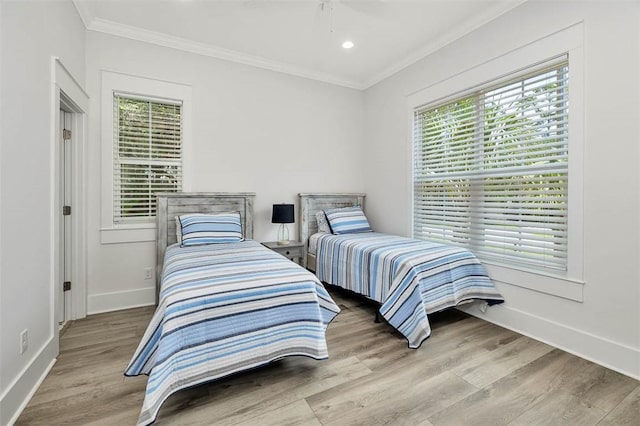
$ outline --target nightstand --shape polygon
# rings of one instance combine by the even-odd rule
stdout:
[[[295,261],[299,264],[302,264],[302,260],[304,256],[304,245],[302,242],[294,241],[290,241],[286,244],[280,245],[276,242],[263,242],[262,244],[268,248],[290,259]]]

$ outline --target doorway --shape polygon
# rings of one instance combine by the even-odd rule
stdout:
[[[86,153],[87,123],[89,107],[89,97],[82,87],[64,65],[58,57],[52,56],[52,88],[50,148],[53,165],[50,176],[53,195],[51,202],[50,216],[53,227],[53,238],[51,244],[51,291],[50,295],[51,309],[51,328],[56,354],[59,349],[60,324],[86,316],[87,267],[86,216]]]

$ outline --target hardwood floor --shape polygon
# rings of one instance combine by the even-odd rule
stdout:
[[[305,358],[287,358],[265,367],[180,392],[167,400],[159,413],[157,425],[470,425],[518,425],[531,424],[608,425],[640,425],[640,382],[521,335],[453,310],[430,316],[433,334],[418,350],[407,349],[406,341],[386,323],[373,323],[375,308],[365,300],[331,291],[342,311],[327,330],[330,360],[318,362]],[[153,312],[149,307],[92,316],[70,324],[61,339],[61,352],[57,362],[18,420],[17,425],[54,425],[61,424],[118,425],[135,424],[143,399],[146,377],[124,378],[122,373],[138,343]]]

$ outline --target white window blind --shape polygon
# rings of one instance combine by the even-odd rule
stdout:
[[[488,84],[482,89],[441,105],[421,107],[414,110],[413,234],[416,238],[442,241],[467,247],[482,259],[532,269],[557,272],[567,270],[568,142],[568,64],[565,57],[563,62],[545,66],[525,75],[496,84]]]
[[[115,224],[146,222],[152,221],[156,214],[156,204],[155,193],[160,192],[176,192],[182,189],[182,130],[181,105],[167,101],[147,99],[114,93],[114,171],[113,183],[114,209],[113,215]]]

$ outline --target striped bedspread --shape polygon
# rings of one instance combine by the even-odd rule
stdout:
[[[253,241],[185,247],[171,245],[166,251],[159,303],[158,307],[125,373],[126,376],[148,375],[147,388],[138,424],[148,424],[154,421],[162,403],[172,394],[182,389],[244,370],[263,365],[286,356],[301,355],[321,360],[328,357],[325,335],[326,327],[340,310],[314,275],[289,260]]]
[[[463,248],[378,233],[360,233],[341,235],[324,234],[317,239],[316,261],[316,274],[321,281],[348,289],[381,303],[380,314],[407,338],[410,348],[417,348],[431,333],[427,315],[475,299],[485,299],[490,304],[500,303],[504,300],[487,275],[484,268],[472,253]]]

